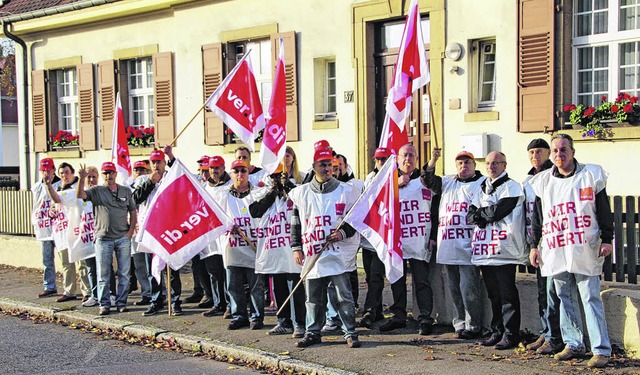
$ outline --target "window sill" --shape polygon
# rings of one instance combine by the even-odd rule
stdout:
[[[314,121],[312,124],[312,129],[315,130],[335,129],[339,129],[339,124],[338,119],[334,119],[336,120],[318,121]]]
[[[495,111],[488,111],[486,112],[475,112],[465,113],[464,118],[464,122],[476,122],[491,121],[495,121],[499,120],[499,112]]]
[[[79,148],[77,147],[73,147],[75,148],[63,148],[57,149],[47,152],[47,156],[54,158],[54,159],[59,158],[81,158],[81,152]]]
[[[150,154],[154,149],[153,147],[136,147],[129,145],[129,155],[132,156],[149,156]]]
[[[621,126],[617,126],[607,129],[611,132],[603,138],[586,137],[582,137],[581,129],[564,129],[559,131],[559,133],[564,133],[570,135],[574,140],[574,142],[588,142],[611,141],[634,140],[640,140],[640,126],[625,125]]]

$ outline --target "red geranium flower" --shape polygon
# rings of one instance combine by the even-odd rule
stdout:
[[[630,102],[635,104],[636,103],[638,102],[638,98],[637,96],[633,96],[629,98]]]
[[[617,113],[619,109],[620,108],[616,105],[612,105],[610,109],[612,113]]]
[[[567,112],[571,111],[570,107],[572,106],[569,104],[565,104],[563,107],[563,111],[566,112]]]
[[[628,104],[624,105],[623,110],[625,113],[629,113],[633,112],[633,105],[630,103],[626,103]]]
[[[606,102],[607,98],[606,96],[602,96],[601,98],[601,102]]]
[[[588,116],[592,115],[595,111],[595,108],[592,106],[590,106],[586,111],[585,109],[584,116]]]

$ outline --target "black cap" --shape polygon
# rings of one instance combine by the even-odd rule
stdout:
[[[527,149],[527,151],[533,148],[541,148],[550,149],[548,142],[543,139],[539,138],[535,139],[534,139],[528,144]]]

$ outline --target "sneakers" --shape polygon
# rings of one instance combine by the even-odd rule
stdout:
[[[321,332],[326,332],[328,333],[337,331],[340,327],[338,324],[334,324],[333,322],[327,321],[326,323],[321,330]]]
[[[55,301],[60,303],[69,301],[73,300],[77,300],[77,297],[74,295],[66,295],[64,294]]]
[[[144,313],[143,311],[143,316],[151,316],[156,315],[161,309],[162,311],[163,306],[152,304]]]
[[[541,347],[545,343],[545,339],[544,336],[539,336],[536,341],[533,342],[526,345],[526,350],[536,350]]]
[[[249,327],[250,325],[249,321],[243,320],[232,320],[229,324],[227,328],[229,330],[235,330],[246,327]]]
[[[264,328],[264,324],[262,320],[258,320],[256,321],[251,321],[250,324],[250,329],[253,330],[258,330]]]
[[[266,333],[269,335],[278,335],[289,334],[294,332],[294,329],[291,327],[287,327],[280,324],[277,324],[277,325]]]
[[[171,315],[174,316],[179,316],[183,315],[183,311],[181,307],[181,303],[180,302],[176,302],[171,305],[172,309],[171,310]]]
[[[357,336],[348,336],[346,340],[347,346],[350,348],[357,348],[361,347],[361,343],[358,338]]]
[[[386,322],[379,327],[379,331],[384,332],[392,331],[393,330],[402,328],[406,328],[406,321],[402,321],[392,318]]]
[[[609,357],[608,356],[598,355],[593,355],[593,357],[588,361],[587,366],[590,367],[601,368],[606,367],[609,361]]]
[[[483,346],[494,346],[499,343],[502,339],[502,334],[497,333],[493,333],[493,334],[479,343]]]
[[[573,358],[579,357],[583,355],[583,352],[578,350],[574,350],[570,348],[567,346],[560,352],[554,355],[554,359],[561,361],[564,361],[569,360]]]
[[[549,354],[556,353],[562,350],[563,348],[563,344],[554,345],[548,341],[544,341],[544,342],[541,346],[536,349],[536,353],[539,354]]]
[[[202,315],[206,317],[212,317],[218,315],[220,315],[224,313],[224,309],[223,309],[219,307],[214,307],[204,312],[202,312]]]
[[[374,321],[373,316],[369,313],[365,313],[360,321],[359,320],[358,326],[371,329],[370,328],[372,327]]]
[[[503,338],[493,347],[497,350],[505,350],[513,348],[517,346],[518,346],[519,342],[517,339],[513,338],[509,339],[510,338]]]
[[[101,316],[105,316],[110,314],[110,308],[102,307],[99,310],[99,315]]]
[[[140,300],[133,303],[136,306],[146,306],[151,304],[151,299],[148,297],[143,296]]]
[[[424,336],[429,335],[433,332],[433,325],[430,323],[420,323],[419,334],[420,335]]]
[[[305,335],[301,340],[296,343],[296,346],[300,348],[304,348],[317,344],[321,343],[321,338],[319,335],[311,334],[305,334]]]
[[[293,329],[292,338],[303,338],[305,335],[306,331],[304,327],[302,326],[300,326]]]
[[[82,303],[82,306],[85,307],[91,307],[96,306],[100,303],[97,300],[92,297],[89,297],[86,301]]]
[[[42,292],[38,294],[38,298],[44,298],[52,296],[57,295],[57,290],[53,289],[55,290],[45,290]]]

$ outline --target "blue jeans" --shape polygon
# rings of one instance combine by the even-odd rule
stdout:
[[[136,253],[131,255],[135,266],[135,274],[139,284],[141,288],[141,297],[151,298],[151,286],[147,269],[145,255],[144,253]],[[131,246],[137,246],[137,243],[133,242]]]
[[[480,276],[479,267],[472,265],[445,265],[447,273],[447,281],[449,290],[451,294],[454,307],[454,311],[453,326],[456,331],[465,330],[476,332],[481,331],[482,327],[483,306],[479,287],[480,283]]]
[[[264,276],[255,274],[255,269],[243,267],[229,266],[227,269],[227,278],[228,290],[230,298],[230,310],[234,320],[247,321],[263,321],[264,317],[264,307],[265,293]],[[249,291],[250,301],[249,306],[250,312],[250,316],[247,315],[247,296],[245,292],[245,284],[249,284]]]
[[[335,307],[342,323],[342,328],[345,338],[358,336],[356,331],[355,316],[355,306],[352,295],[349,277],[349,273],[341,274],[314,279],[309,279],[305,280],[305,289],[307,298],[306,305],[307,314],[306,317],[306,330],[308,334],[320,335],[321,330],[324,324],[327,305],[327,288],[331,282],[334,286],[337,299]]]
[[[57,290],[56,283],[55,259],[54,246],[54,241],[50,240],[48,241],[41,241],[42,254],[43,266],[44,266],[43,279],[44,290],[50,291],[53,290]]]
[[[540,334],[546,339],[544,340],[554,345],[558,345],[562,343],[562,339],[560,327],[559,308],[560,310],[560,301],[558,297],[551,277],[542,277],[539,266],[536,270],[538,295],[539,314],[541,321],[541,330]]]
[[[110,308],[110,283],[111,271],[114,253],[117,261],[117,274],[116,307],[122,307],[126,306],[129,290],[129,279],[131,259],[130,239],[125,236],[115,240],[105,240],[101,238],[96,239],[95,245],[96,251],[96,260],[98,271],[98,299],[102,308]]]
[[[583,321],[581,317],[578,298],[582,301],[585,314],[587,331],[590,339],[592,354],[597,355],[611,356],[611,349],[600,291],[600,283],[599,276],[590,276],[564,272],[559,274],[552,276],[556,291],[560,300],[560,326],[564,344],[573,350],[584,351]]]
[[[97,293],[97,265],[95,256],[90,258],[86,259],[87,275],[89,279],[89,283],[91,291],[91,295],[94,299],[98,300]]]

